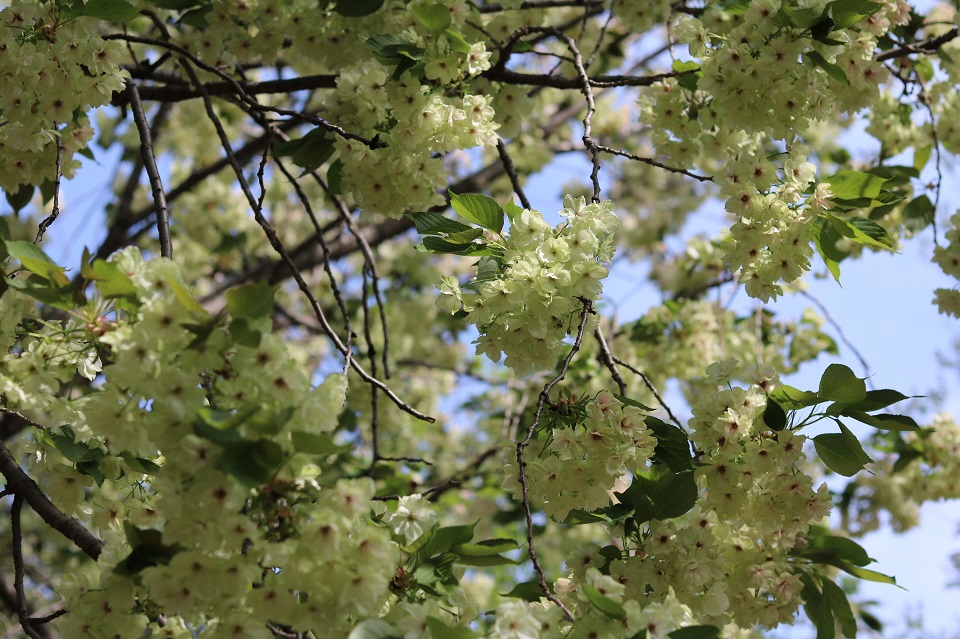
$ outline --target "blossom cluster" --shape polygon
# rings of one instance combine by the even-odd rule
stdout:
[[[611,202],[587,203],[585,199],[567,196],[560,214],[566,221],[552,228],[538,211],[527,208],[512,218],[509,236],[504,238],[503,269],[497,276],[477,283],[475,293],[465,294],[453,278],[444,279],[437,305],[452,312],[462,307],[468,313],[467,319],[478,327],[477,351],[498,362],[505,353],[505,364],[521,375],[553,367],[563,351],[563,338],[577,331],[584,304],[597,300],[602,292],[602,281],[609,272],[605,265],[613,256],[613,235],[619,224]]]
[[[250,319],[245,339],[224,330],[189,296],[175,263],[162,259],[143,261],[136,250],[126,249],[99,267],[127,292],[110,311],[102,314],[104,300],[91,303],[102,312],[88,319],[41,323],[30,319],[33,309],[15,289],[4,293],[3,320],[5,352],[0,380],[5,407],[71,429],[54,431],[25,444],[33,453],[31,469],[58,508],[88,524],[106,544],[99,561],[80,572],[62,590],[72,612],[57,622],[70,637],[108,638],[119,632],[139,636],[149,627],[161,637],[192,637],[189,628],[205,625],[211,637],[268,637],[267,618],[297,628],[350,629],[357,618],[376,614],[386,600],[400,549],[388,528],[369,517],[374,485],[371,479],[321,478],[325,470],[310,443],[330,437],[345,397],[346,378],[333,373],[314,389],[265,322]],[[392,519],[398,537],[412,541],[421,531],[410,523],[430,517],[412,503]],[[78,373],[98,380],[96,390],[78,397],[58,391]],[[148,546],[157,552],[162,545],[170,561],[139,563]],[[267,329],[254,344],[248,335]]]
[[[44,3],[34,0],[16,0],[0,11],[0,123],[0,189],[16,194],[19,185],[34,185],[55,179],[58,144],[60,148],[61,174],[71,177],[80,165],[74,154],[86,147],[93,134],[85,113],[88,109],[109,103],[113,93],[122,89],[128,74],[120,69],[122,45],[96,37],[90,29],[96,22],[83,18],[68,19],[59,15],[56,3]]]
[[[938,245],[934,250],[933,260],[943,271],[948,276],[960,280],[960,211],[952,216],[951,220],[952,226],[944,234],[947,245]],[[960,292],[955,285],[953,288],[936,288],[934,302],[941,313],[955,317],[960,317]]]
[[[536,504],[542,505],[546,514],[561,522],[572,509],[592,511],[610,504],[610,492],[619,479],[628,473],[642,470],[653,455],[657,442],[652,432],[645,426],[643,412],[636,407],[625,405],[605,390],[585,405],[583,419],[552,429],[539,455],[526,461],[526,474],[530,494]],[[507,486],[517,499],[520,495],[515,443],[506,442],[501,445]]]

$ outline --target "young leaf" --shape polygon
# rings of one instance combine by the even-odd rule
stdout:
[[[871,415],[860,411],[852,410],[843,410],[842,415],[847,416],[869,425],[883,430],[894,431],[920,431],[921,428],[914,419],[908,416],[895,414],[881,414]]]
[[[815,405],[821,401],[817,393],[809,391],[802,391],[794,387],[787,385],[783,385],[776,388],[769,396],[772,398],[786,410],[794,410]]]
[[[439,619],[430,615],[427,619],[427,626],[433,639],[474,639],[479,636],[468,627],[464,626],[450,626]]]
[[[503,228],[505,213],[498,203],[491,197],[475,193],[466,193],[464,194],[451,194],[451,206],[461,217],[486,229],[499,234]]]
[[[763,416],[763,421],[771,430],[778,431],[783,430],[787,424],[787,416],[782,406],[775,399],[768,398]]]
[[[688,436],[677,427],[668,424],[653,416],[647,416],[644,420],[647,427],[653,432],[657,442],[653,459],[666,465],[671,471],[678,473],[693,470],[693,463]]]
[[[829,605],[845,637],[851,638],[855,638],[857,633],[857,624],[848,600],[843,590],[828,578],[822,576],[821,581],[823,587],[822,592],[823,598],[823,602]]]
[[[515,585],[513,589],[507,593],[499,593],[503,597],[517,598],[531,602],[537,602],[544,594],[537,579],[532,581],[522,582]]]

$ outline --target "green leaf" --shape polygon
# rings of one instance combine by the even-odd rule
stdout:
[[[599,514],[579,509],[572,509],[561,523],[568,526],[577,525],[582,525],[596,523],[604,523],[609,522],[607,518]]]
[[[694,507],[699,494],[693,472],[668,473],[659,478],[651,494],[657,510],[656,519],[668,519],[681,516]]]
[[[239,443],[225,447],[217,462],[217,467],[244,487],[249,488],[260,486],[268,482],[282,463],[284,458],[282,450],[278,444],[270,440],[261,439],[253,441],[244,440]]]
[[[462,556],[493,556],[520,548],[520,544],[512,539],[504,538],[493,539],[485,540],[473,543],[464,543],[453,547],[452,551]]]
[[[858,578],[873,582],[890,584],[891,585],[897,585],[895,578],[881,573],[852,565],[845,562],[836,562],[831,564]]]
[[[693,61],[685,61],[675,60],[672,65],[672,70],[676,73],[684,73],[676,78],[679,85],[683,88],[692,92],[696,91],[698,82],[703,75],[700,69],[700,63]]]
[[[869,173],[857,171],[842,171],[824,179],[830,186],[835,198],[845,199],[864,198],[876,198],[880,193],[882,186],[887,180],[879,176]]]
[[[852,410],[844,410],[842,414],[874,427],[884,430],[893,431],[920,431],[921,428],[914,419],[908,416],[895,414],[879,414],[871,415],[863,412]]]
[[[87,0],[82,9],[79,15],[83,17],[89,17],[111,22],[128,22],[140,16],[139,11],[132,5],[124,0]]]
[[[141,457],[137,457],[128,452],[123,452],[120,456],[129,467],[134,471],[138,473],[147,474],[151,475],[155,474],[160,470],[161,466],[150,460]]]
[[[300,138],[278,143],[273,148],[273,156],[278,157],[285,157],[289,156],[294,163],[308,173],[314,171],[331,158],[335,150],[333,138],[328,131],[320,127],[316,127]]]
[[[496,200],[488,196],[475,193],[467,193],[463,194],[450,194],[451,205],[454,210],[465,219],[495,233],[500,234],[503,228],[505,213]]]
[[[339,454],[353,449],[353,446],[347,444],[343,445],[336,444],[331,433],[311,433],[300,431],[291,431],[291,437],[292,443],[295,451],[313,455],[326,456]]]
[[[623,404],[629,406],[636,408],[645,412],[652,412],[656,410],[637,401],[622,395],[614,395],[615,398]]]
[[[644,420],[646,426],[653,432],[657,442],[653,459],[664,464],[673,472],[680,473],[693,469],[693,461],[688,437],[683,431],[652,416],[647,416]]]
[[[875,390],[867,391],[866,396],[861,400],[850,403],[837,402],[828,407],[826,412],[831,415],[846,414],[842,411],[862,411],[867,412],[884,408],[910,398],[896,390],[888,389]]]
[[[417,554],[422,557],[426,558],[450,551],[453,547],[463,544],[468,543],[473,537],[476,524],[464,525],[445,527],[440,528],[430,533],[425,542],[417,550]]]
[[[846,258],[848,254],[838,249],[836,244],[842,237],[830,223],[824,218],[820,218],[813,223],[813,237],[815,246],[822,259],[836,282],[840,284],[840,275],[839,262]]]
[[[921,195],[908,203],[904,208],[902,213],[905,227],[914,232],[917,232],[929,226],[934,220],[934,208],[933,204],[927,195]]]
[[[502,260],[492,256],[483,256],[477,263],[477,274],[473,282],[475,284],[499,279],[503,271],[503,265]]]
[[[836,29],[846,29],[858,23],[872,15],[883,8],[884,4],[868,1],[870,0],[835,0],[826,6],[825,12],[832,16]]]
[[[452,49],[457,52],[465,54],[469,52],[470,48],[469,44],[460,33],[448,28],[444,30],[444,35]]]
[[[446,218],[438,213],[428,211],[410,214],[418,233],[422,235],[437,235],[453,233],[458,233],[470,230],[474,228],[460,222]]]
[[[397,631],[388,623],[381,619],[369,619],[362,622],[353,629],[348,636],[348,639],[403,639],[403,634]]]
[[[33,196],[35,187],[30,184],[19,185],[18,191],[12,193],[9,191],[5,191],[5,197],[8,202],[16,213],[29,204]]]
[[[241,318],[236,318],[230,321],[228,327],[231,340],[237,344],[251,348],[258,348],[262,339],[262,332],[253,326],[251,321]]]
[[[866,398],[866,388],[864,380],[858,378],[849,367],[841,364],[830,364],[821,377],[818,396],[821,401],[828,400],[847,403],[858,402]]]
[[[831,580],[822,576],[822,589],[823,602],[829,605],[832,610],[833,614],[838,622],[845,637],[855,638],[857,633],[857,624],[848,600],[843,590]]]
[[[778,431],[783,430],[787,424],[787,416],[782,406],[772,398],[768,398],[763,416],[763,421],[771,430]]]
[[[89,263],[89,253],[85,248],[81,269],[81,276],[86,280],[95,282],[98,290],[103,297],[109,299],[126,297],[133,298],[137,296],[137,290],[129,276],[120,270],[119,264],[115,262],[109,262],[99,259]]]
[[[812,526],[808,535],[809,545],[805,548],[796,548],[791,551],[790,555],[804,558],[816,563],[833,564],[839,561],[845,562],[858,566],[864,566],[874,562],[869,556],[864,548],[852,539],[826,534],[828,529],[818,526]]]
[[[809,391],[802,391],[794,387],[787,385],[783,385],[776,388],[769,396],[772,398],[786,410],[796,410],[815,405],[821,401],[816,393]]]
[[[64,426],[59,431],[47,433],[44,439],[51,444],[67,459],[72,462],[77,463],[92,461],[97,461],[104,457],[104,452],[96,448],[92,448],[81,442],[75,442],[75,434],[71,428]]]
[[[427,626],[433,639],[474,639],[479,636],[468,627],[464,626],[450,626],[439,619],[430,615],[427,619]]]
[[[850,234],[837,226],[837,230],[843,235],[865,245],[883,249],[893,250],[893,240],[885,229],[870,219],[857,217],[839,217],[827,215],[831,222],[835,225],[840,224],[850,231]]]
[[[438,35],[444,32],[451,24],[451,17],[449,9],[444,5],[437,2],[425,3],[410,6],[410,11],[419,22],[429,31],[434,35]]]
[[[914,154],[913,167],[919,171],[923,169],[927,165],[933,149],[932,145],[927,145],[916,149],[915,148]]]
[[[246,284],[228,289],[225,294],[228,310],[232,317],[254,320],[269,317],[273,311],[276,286],[265,282]]]
[[[380,9],[384,4],[384,0],[337,0],[333,10],[337,13],[345,17],[363,17],[374,13]],[[354,639],[352,633],[350,639]]]
[[[457,243],[451,242],[436,236],[427,236],[423,238],[422,246],[429,252],[444,254],[454,254],[468,256],[499,256],[503,252],[494,248],[485,243]]]
[[[19,260],[24,269],[48,280],[53,284],[59,287],[66,287],[70,283],[65,274],[65,270],[48,257],[41,249],[31,242],[27,241],[3,240],[9,256]]]
[[[842,433],[831,433],[819,435],[813,438],[814,444],[818,455],[827,467],[841,475],[849,477],[854,475],[863,469],[864,465],[872,460],[864,451],[858,439],[843,425],[839,424]]]
[[[585,595],[590,603],[599,611],[608,617],[617,620],[623,619],[626,615],[626,612],[621,605],[612,599],[604,595],[592,585],[588,584],[581,585],[581,590]]]
[[[538,580],[530,580],[532,581],[522,582],[517,584],[507,593],[499,593],[503,597],[516,598],[531,602],[538,602],[544,595]]]
[[[341,159],[339,158],[330,164],[327,171],[328,195],[334,196],[343,194],[343,190],[342,181],[344,165]]]
[[[843,69],[837,65],[829,62],[817,51],[810,51],[803,54],[817,66],[824,70],[828,75],[845,86],[849,86],[849,81]]]
[[[719,639],[720,635],[720,628],[710,625],[699,625],[697,626],[688,626],[668,633],[669,639]]]

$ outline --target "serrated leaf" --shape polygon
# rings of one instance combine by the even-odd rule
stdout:
[[[513,539],[503,538],[501,539],[492,539],[471,543],[466,543],[455,546],[452,551],[462,556],[494,556],[504,552],[508,552],[520,548],[520,544]]]
[[[803,55],[823,70],[831,77],[845,86],[849,86],[849,81],[845,73],[841,67],[833,63],[828,62],[818,51],[808,51]]]
[[[893,250],[894,243],[892,238],[884,228],[870,219],[858,217],[852,217],[848,218],[841,218],[853,231],[853,239],[862,244],[883,249]]]
[[[895,578],[878,572],[855,566],[845,562],[836,562],[831,564],[856,577],[869,581],[880,583],[884,583],[897,586]]]
[[[837,29],[845,29],[855,25],[883,8],[884,4],[868,1],[870,0],[835,0],[827,5],[825,9],[833,19]]]
[[[65,274],[65,269],[58,265],[33,243],[28,241],[4,240],[5,247],[9,256],[19,260],[24,269],[48,280],[53,284],[59,287],[69,286],[69,280]]]
[[[470,230],[472,227],[457,221],[449,219],[437,213],[428,211],[426,212],[412,213],[410,216],[415,225],[417,232],[423,235],[436,235],[454,233],[458,233]]]
[[[834,401],[848,403],[858,402],[866,398],[866,386],[864,380],[857,377],[849,367],[841,364],[830,364],[822,375],[817,395],[821,401]]]
[[[644,420],[645,424],[653,433],[657,441],[653,459],[664,464],[673,472],[680,473],[693,469],[693,461],[688,437],[683,431],[652,416],[647,416]]]
[[[587,598],[590,603],[599,611],[612,619],[618,620],[622,619],[626,616],[626,612],[622,606],[612,599],[604,595],[592,585],[588,584],[581,585],[581,590]]]
[[[868,412],[881,409],[904,400],[909,399],[909,397],[893,389],[868,390],[863,399],[850,403],[837,402],[833,404],[826,409],[827,414],[834,415],[844,414],[843,411],[857,411]]]
[[[857,171],[841,171],[823,180],[830,184],[830,189],[835,198],[843,199],[866,198],[876,198],[880,193],[882,186],[888,180],[884,178],[870,173]]]
[[[79,16],[94,18],[110,22],[127,22],[140,16],[139,12],[135,7],[125,0],[87,0],[84,4]]]
[[[809,391],[803,391],[788,385],[780,385],[769,395],[785,409],[790,410],[794,410],[815,405],[821,401],[816,393]]]
[[[841,475],[849,477],[858,473],[868,463],[873,460],[865,453],[859,441],[850,431],[840,424],[841,433],[829,433],[819,435],[813,438],[814,443],[818,456],[828,468]]]
[[[920,431],[921,428],[914,419],[908,416],[895,414],[877,414],[871,415],[860,411],[850,410],[845,410],[840,414],[850,417],[868,425],[884,430],[893,431]]]
[[[496,200],[488,196],[476,193],[466,193],[464,194],[450,194],[451,206],[461,217],[486,229],[500,234],[503,228],[505,213]]]
[[[823,576],[822,581],[823,588],[822,593],[824,602],[828,604],[832,610],[834,616],[839,624],[844,636],[852,639],[856,637],[857,631],[857,624],[848,600],[844,591],[831,580]]]
[[[695,480],[693,472],[683,472],[681,473],[668,473],[659,478],[651,494],[656,508],[656,519],[668,519],[681,516],[693,508],[697,500],[699,493]]]
[[[629,406],[636,408],[645,412],[653,412],[654,409],[643,404],[637,401],[622,395],[614,395],[615,398],[623,404]]]
[[[449,551],[454,547],[463,544],[468,543],[473,537],[476,524],[471,524],[438,528],[429,535],[424,543],[418,548],[417,552],[421,557],[426,558]]]

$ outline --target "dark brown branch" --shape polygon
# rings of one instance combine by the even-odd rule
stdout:
[[[54,188],[52,200],[52,209],[50,215],[43,219],[39,225],[37,234],[34,243],[39,244],[42,240],[45,232],[49,226],[53,224],[59,216],[60,212],[60,189],[62,173],[63,145],[59,126],[55,123],[57,129],[56,138],[56,156]]]
[[[686,170],[668,166],[650,158],[636,155],[622,150],[601,145],[597,148],[603,152],[623,157],[672,172],[685,175],[703,182],[712,181],[712,177],[699,175]]]
[[[595,9],[605,9],[606,2],[603,0],[529,0],[521,3],[519,9],[568,8],[566,7]],[[506,9],[502,5],[495,3],[491,3],[479,7],[480,13],[491,13],[505,11]]]
[[[572,78],[542,74],[535,74],[518,72],[502,67],[494,67],[481,74],[487,79],[508,84],[547,87],[563,89],[582,90],[583,82],[578,78]],[[662,80],[679,77],[697,71],[669,72],[644,76],[614,75],[602,75],[589,78],[589,86],[596,88],[603,88],[625,86],[650,86]]]
[[[154,152],[150,128],[147,123],[145,114],[139,93],[135,83],[131,81],[127,85],[127,90],[134,119],[140,138],[140,147],[143,163],[148,176],[154,201],[161,256],[167,258],[172,258],[172,244],[170,233],[168,209],[165,195]]]
[[[77,521],[63,513],[50,501],[37,484],[23,471],[6,446],[0,441],[0,473],[7,479],[7,486],[15,492],[18,497],[22,497],[46,523],[69,539],[88,556],[96,560],[102,552],[103,542],[94,536]]]
[[[22,629],[26,635],[32,639],[41,639],[40,635],[33,629],[24,589],[24,566],[22,552],[21,512],[24,498],[19,494],[14,497],[10,512],[12,537],[12,556],[14,564],[15,576],[14,585],[17,603],[17,616]]]
[[[337,75],[312,75],[285,79],[237,83],[247,95],[274,94],[286,94],[300,91],[336,88]],[[176,102],[200,98],[200,92],[185,82],[187,81],[174,74],[154,72],[131,75],[140,79],[150,79],[164,81],[163,85],[140,86],[141,99],[161,102]],[[223,97],[237,95],[234,86],[230,83],[224,81],[207,83],[203,85],[210,96]],[[122,106],[128,103],[129,96],[119,93],[114,96],[112,103],[115,106]]]
[[[960,33],[960,28],[954,27],[948,31],[948,32],[936,37],[910,44],[906,44],[899,48],[888,51],[877,55],[875,59],[879,62],[918,53],[935,53],[943,45],[957,38]]]

